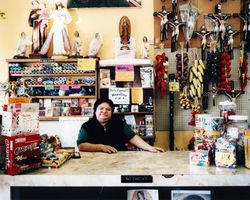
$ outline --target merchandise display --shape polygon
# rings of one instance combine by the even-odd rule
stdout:
[[[58,60],[49,60],[45,61],[36,59],[28,59],[24,61],[18,60],[6,60],[9,64],[9,78],[11,85],[9,92],[10,97],[23,97],[25,96],[31,98],[31,102],[38,102],[40,111],[39,116],[44,118],[49,117],[55,117],[55,119],[61,116],[77,115],[82,116],[85,112],[85,108],[91,106],[91,99],[96,99],[97,92],[96,83],[96,74],[95,70],[96,62],[94,59],[92,64],[88,63],[83,64],[83,68],[80,67],[76,59]],[[83,59],[87,62],[93,59]]]

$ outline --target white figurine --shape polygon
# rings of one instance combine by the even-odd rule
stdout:
[[[150,46],[148,42],[148,39],[145,35],[143,38],[143,42],[141,46],[141,58],[144,59],[148,59],[149,58],[149,54]]]
[[[54,21],[48,36],[42,48],[40,53],[45,55],[48,51],[52,40],[53,38],[53,54],[54,56],[61,55],[68,55],[70,50],[70,44],[67,30],[67,26],[71,21],[72,19],[68,11],[63,5],[60,1],[56,3],[56,8],[52,13],[50,16]]]
[[[32,44],[32,42],[30,40],[26,39],[26,35],[24,31],[23,33],[22,31],[21,36],[19,40],[17,49],[16,49],[14,54],[14,58],[18,58],[27,57],[26,54],[26,53],[28,46],[31,46]]]
[[[88,57],[96,57],[99,51],[102,46],[102,42],[100,36],[100,34],[99,33],[95,33],[95,36],[91,41],[89,46]]]
[[[78,31],[75,31],[74,34],[74,42],[72,52],[72,57],[81,57],[80,52],[81,54],[82,48],[82,42]]]

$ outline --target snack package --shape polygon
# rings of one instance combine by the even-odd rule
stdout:
[[[14,175],[18,174],[40,167],[41,163],[39,143],[40,143],[40,135],[37,133],[38,134],[28,135],[5,136],[4,135],[5,140],[6,152],[6,164],[5,162],[6,173],[10,175]]]
[[[215,165],[218,167],[232,168],[236,168],[237,164],[236,159],[236,143],[230,142],[228,141],[224,138],[220,137],[221,138],[218,138],[215,144],[216,149],[215,150]]]
[[[189,156],[190,154],[189,158],[190,162],[191,165],[202,166],[208,166],[210,165],[209,150],[203,150],[201,151],[190,151]]]

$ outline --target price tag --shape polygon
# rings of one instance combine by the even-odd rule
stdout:
[[[179,92],[179,82],[169,82],[169,91],[174,92]]]
[[[42,63],[52,63],[56,61],[54,59],[46,58],[41,58],[40,61]]]
[[[61,85],[60,88],[60,90],[65,91],[69,90],[69,86],[67,85]]]
[[[80,70],[91,70],[95,71],[96,65],[96,59],[78,59],[77,65],[77,69]]]
[[[235,157],[233,153],[221,152],[216,152],[216,160],[217,160],[222,164],[228,166],[229,166],[233,165],[236,161]]]
[[[81,87],[81,85],[79,84],[73,84],[71,88],[74,89],[80,89]]]
[[[45,90],[54,90],[54,86],[52,85],[45,85]]]

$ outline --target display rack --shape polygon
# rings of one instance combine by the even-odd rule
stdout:
[[[9,97],[21,97],[25,96],[30,98],[32,102],[39,102],[40,106],[40,121],[57,121],[60,117],[67,116],[91,116],[91,110],[90,101],[95,101],[97,96],[96,77],[96,70],[88,70],[88,66],[85,70],[78,68],[78,59],[7,59],[6,61],[9,67],[9,80],[12,93]],[[13,92],[13,87],[15,88]]]
[[[115,110],[114,114],[126,120],[128,124],[130,124],[132,129],[142,138],[146,141],[153,145],[155,138],[155,112],[154,95],[155,91],[154,86],[154,69],[150,60],[140,59],[118,59],[114,60],[102,60],[99,62],[98,73],[98,96],[101,98],[111,98],[114,102],[115,106]],[[127,103],[120,103],[112,98],[110,93],[114,92],[114,96],[117,89],[123,89],[127,90],[127,97],[128,95]],[[150,86],[146,86],[142,84],[141,71],[142,68],[150,69],[151,81],[152,81]],[[118,75],[117,67],[121,66],[132,67],[132,72],[124,71],[120,71],[121,75]],[[136,103],[134,102],[141,98],[141,103]]]

